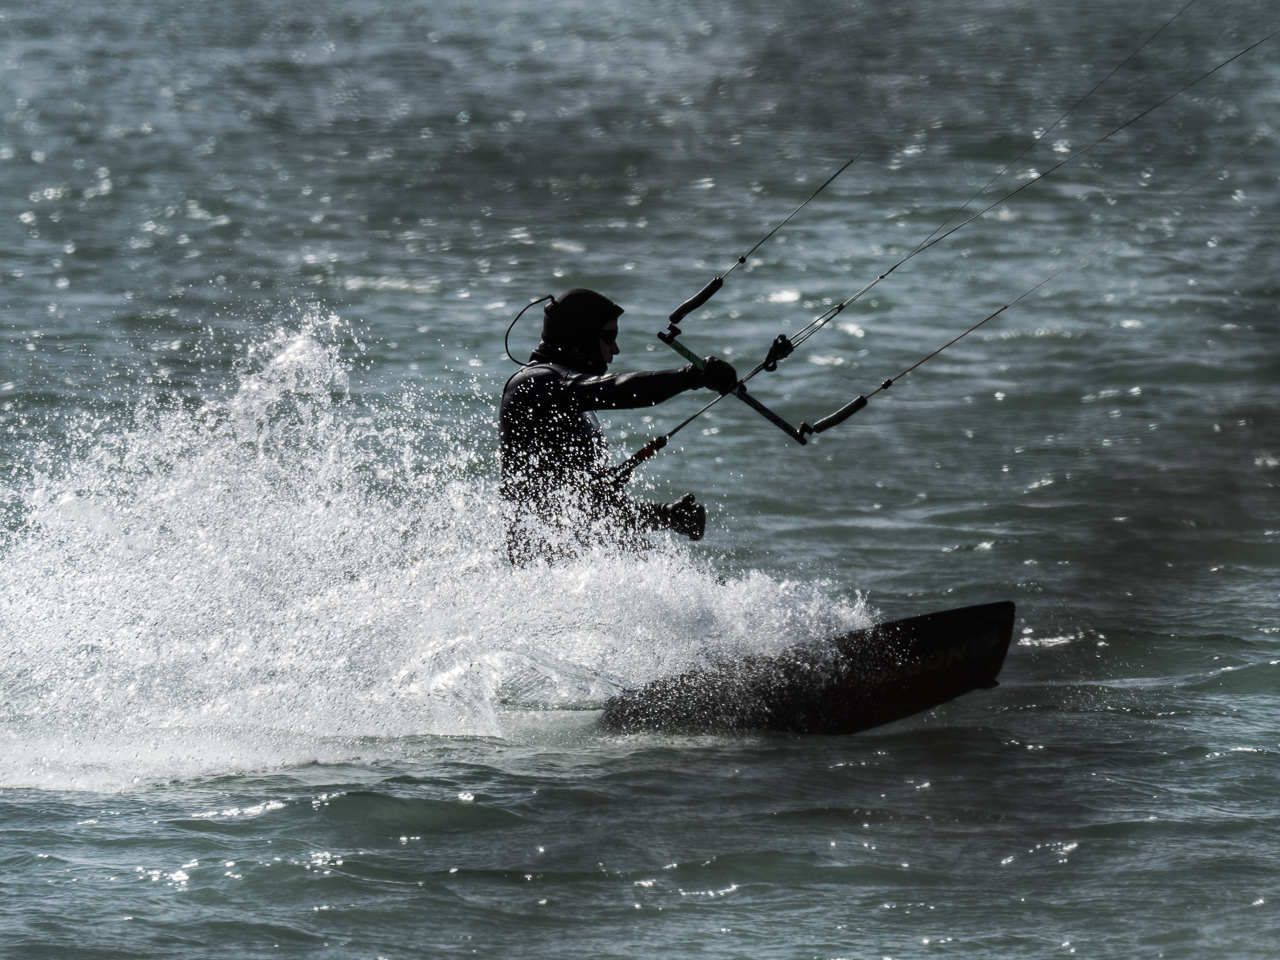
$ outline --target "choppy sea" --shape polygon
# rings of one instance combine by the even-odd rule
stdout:
[[[860,0],[595,2],[14,0],[0,8],[0,955],[17,960],[161,957],[512,958],[1273,958],[1280,955],[1280,133],[1280,37],[1220,65],[1280,27],[1268,0]],[[727,268],[853,155],[858,160],[728,278],[723,291],[684,323],[684,342],[750,369],[778,333],[794,332],[886,271],[964,205],[972,220],[880,281],[752,390],[794,424],[829,414],[1018,297],[1018,302],[803,448],[732,397],[689,425],[637,477],[638,496],[699,495],[711,514],[704,542],[658,539],[644,556],[600,552],[552,567],[509,568],[496,506],[496,400],[510,371],[502,334],[532,298],[587,285],[624,304],[619,370],[679,365],[656,336],[673,308]],[[856,737],[605,735],[595,724],[613,692],[711,660],[774,649],[886,619],[1004,598],[1018,603],[1018,624],[999,687]],[[617,460],[698,409],[691,395],[605,420]],[[518,357],[537,340],[528,316],[510,334]]]

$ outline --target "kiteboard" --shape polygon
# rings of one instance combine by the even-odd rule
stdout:
[[[645,730],[772,731],[802,734],[853,734],[928,710],[974,690],[995,687],[1012,638],[1015,607],[1010,600],[938,612],[880,624],[818,642],[797,645],[776,656],[750,656],[728,663],[657,680],[609,699],[599,722],[607,730],[620,733]]]

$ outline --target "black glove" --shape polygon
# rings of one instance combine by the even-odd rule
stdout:
[[[735,368],[729,363],[715,356],[706,358],[703,373],[703,386],[716,391],[722,395],[732,391],[738,380]]]
[[[696,502],[693,494],[687,494],[678,501],[672,503],[656,505],[655,518],[658,528],[667,529],[696,541],[701,539],[705,533],[706,511],[704,506]]]

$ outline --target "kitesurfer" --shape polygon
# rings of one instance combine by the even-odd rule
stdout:
[[[731,364],[711,356],[700,371],[693,363],[682,368],[610,375],[607,368],[618,353],[618,319],[624,309],[599,293],[582,288],[569,290],[546,305],[540,342],[526,365],[505,384],[500,406],[501,493],[506,516],[509,557],[517,566],[538,558],[551,560],[570,555],[590,543],[635,544],[638,532],[667,529],[697,541],[705,530],[705,508],[690,494],[671,504],[634,500],[610,477],[606,443],[596,411],[653,406],[690,389],[707,388],[726,394],[738,380]]]

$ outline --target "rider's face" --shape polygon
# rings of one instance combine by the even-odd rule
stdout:
[[[599,345],[601,356],[607,366],[621,351],[616,343],[619,329],[617,318],[611,320],[600,329],[599,336]]]

